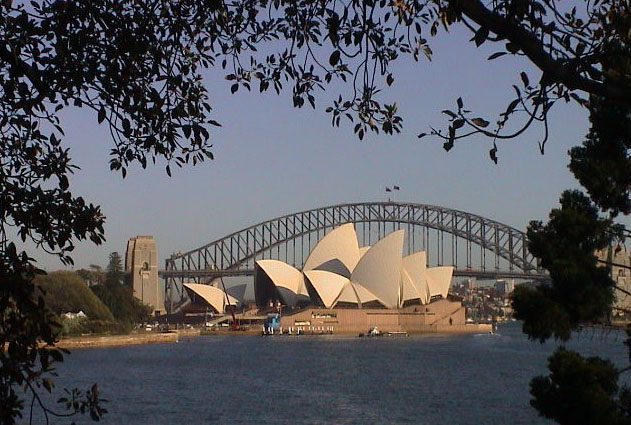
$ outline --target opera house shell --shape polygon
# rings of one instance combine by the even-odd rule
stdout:
[[[214,313],[225,313],[227,305],[237,306],[241,304],[245,290],[245,285],[241,285],[229,288],[225,292],[219,288],[217,281],[209,285],[194,283],[184,283],[183,286],[193,304],[209,309]]]
[[[359,247],[354,225],[350,223],[336,228],[325,236],[311,252],[301,271],[283,262],[275,260],[260,260],[255,262],[255,293],[257,304],[263,307],[280,303],[291,308],[312,305],[332,309],[350,308],[361,309],[402,309],[411,305],[426,305],[439,298],[446,300],[453,272],[453,267],[426,267],[426,252],[417,252],[403,258],[404,230],[391,233],[370,247]]]

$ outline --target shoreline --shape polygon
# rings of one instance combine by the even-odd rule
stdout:
[[[257,336],[261,335],[261,330],[252,328],[244,331],[218,330],[210,331],[199,329],[192,329],[155,333],[95,336],[86,336],[63,338],[57,342],[56,347],[64,349],[75,349],[100,348],[135,345],[152,344],[169,344],[178,343],[181,337],[216,336]],[[476,324],[478,325],[472,325],[445,327],[437,327],[429,328],[423,332],[410,332],[410,335],[435,334],[455,335],[460,334],[488,333],[492,331],[492,325]],[[333,333],[333,335],[358,335],[354,333],[342,332],[340,333]],[[304,336],[311,336],[307,332]]]
[[[85,336],[65,338],[59,340],[54,346],[65,349],[72,349],[95,348],[133,345],[152,344],[158,344],[177,343],[179,340],[179,332],[169,332],[159,333],[116,335],[94,336]]]

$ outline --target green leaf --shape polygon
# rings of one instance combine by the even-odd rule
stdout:
[[[68,179],[66,175],[62,175],[60,176],[59,177],[59,186],[61,190],[67,190],[69,186],[69,184]]]
[[[48,378],[43,378],[42,380],[42,384],[45,389],[50,393],[51,392],[53,387],[54,387],[54,383]]]
[[[329,62],[331,66],[336,66],[340,59],[340,52],[339,50],[336,50],[330,55]]]
[[[489,152],[490,157],[494,162],[496,164],[498,163],[497,152],[497,148],[495,145]]]
[[[520,100],[521,99],[514,99],[508,106],[504,114],[507,115],[511,114],[514,110],[517,105],[519,104]]]
[[[487,127],[489,124],[489,122],[483,119],[478,117],[471,120],[476,126],[481,127]]]
[[[507,52],[497,52],[489,56],[487,60],[493,60],[507,54]]]
[[[105,120],[106,116],[106,111],[103,105],[98,112],[98,123],[100,124]]]
[[[527,74],[525,72],[521,72],[520,75],[523,83],[525,87],[529,87],[529,80]]]
[[[473,38],[477,47],[478,47],[484,43],[488,37],[489,33],[489,31],[487,27],[480,27],[475,34]]]

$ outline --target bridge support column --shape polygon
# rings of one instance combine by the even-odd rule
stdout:
[[[125,268],[127,275],[129,285],[132,286],[134,296],[142,302],[152,307],[154,314],[161,314],[165,313],[163,294],[159,287],[158,270],[158,257],[156,245],[153,236],[137,236],[128,241],[125,264]]]

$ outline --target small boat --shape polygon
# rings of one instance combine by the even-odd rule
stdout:
[[[392,332],[386,332],[382,335],[388,336],[397,337],[407,337],[409,336],[408,332],[402,331],[394,331]]]
[[[409,336],[408,332],[402,331],[388,331],[384,332],[380,331],[377,327],[372,327],[366,334],[362,333],[359,334],[359,337],[381,337],[385,336],[398,337],[405,336],[405,337]]]
[[[383,335],[376,325],[375,327],[370,328],[370,329],[366,334],[362,333],[359,334],[359,337],[374,337],[383,336]]]

